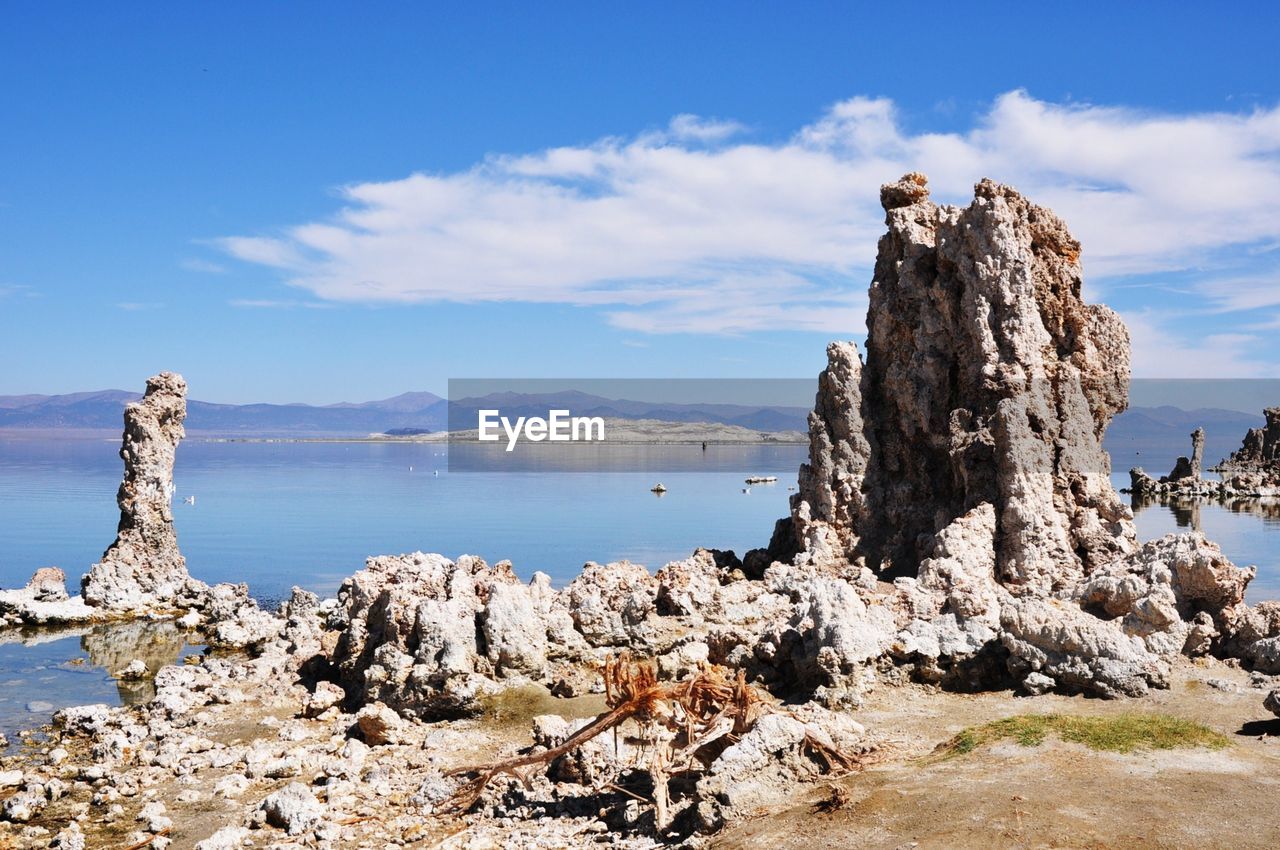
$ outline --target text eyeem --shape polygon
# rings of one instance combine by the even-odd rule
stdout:
[[[604,440],[604,419],[600,417],[572,417],[569,410],[549,410],[547,418],[537,417],[519,417],[513,422],[495,409],[480,409],[478,413],[478,440],[483,441],[499,441],[504,431],[507,441],[506,451],[510,453],[521,438],[534,442],[548,441],[555,442]]]

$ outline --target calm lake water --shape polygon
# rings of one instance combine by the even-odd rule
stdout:
[[[468,552],[492,562],[509,558],[523,578],[540,569],[561,584],[576,575],[586,561],[632,560],[654,568],[703,546],[743,551],[766,544],[775,520],[787,512],[787,490],[806,451],[802,446],[677,448],[646,448],[648,472],[570,473],[566,472],[448,473],[444,446],[425,444],[188,442],[179,447],[175,469],[175,524],[191,573],[205,581],[246,581],[258,597],[283,598],[294,584],[330,596],[344,577],[361,568],[367,556],[421,550],[455,556]],[[71,577],[81,575],[113,540],[118,514],[114,496],[123,472],[116,440],[0,440],[0,586],[22,585],[39,566],[58,565]],[[754,485],[744,494],[744,476],[755,473],[780,476],[777,485]],[[649,491],[660,480],[669,490],[659,497]]]
[[[629,559],[656,569],[669,560],[686,557],[697,545],[744,551],[766,543],[775,520],[786,513],[788,492],[807,448],[796,446],[628,449],[642,454],[647,472],[448,472],[444,446],[406,443],[261,443],[186,441],[177,453],[175,521],[190,571],[204,581],[246,581],[259,599],[282,599],[294,584],[330,596],[344,577],[361,568],[367,555],[423,550],[512,560],[522,578],[541,569],[560,585],[575,576],[584,562]],[[118,514],[114,497],[123,472],[116,439],[0,439],[0,587],[21,586],[38,566],[60,565],[74,582],[113,540]],[[118,683],[108,675],[138,656],[154,666],[173,662],[190,649],[176,632],[112,628],[27,637],[0,644],[0,731],[37,726],[61,705],[146,698],[146,685]],[[1249,599],[1280,598],[1280,507],[1205,505],[1194,511],[1155,506],[1136,512],[1141,539],[1198,526],[1237,563],[1260,566]],[[1172,452],[1128,446],[1113,461],[1123,471],[1139,460],[1150,470],[1172,468]],[[778,484],[744,486],[747,474],[778,475]],[[660,498],[648,490],[660,480],[669,490]],[[1116,474],[1116,486],[1127,485],[1127,474]]]

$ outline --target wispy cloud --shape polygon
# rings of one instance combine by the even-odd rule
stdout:
[[[613,325],[636,332],[732,333],[771,328],[859,333],[877,240],[883,227],[877,187],[911,169],[928,172],[936,199],[966,203],[976,180],[986,175],[1012,184],[1064,216],[1084,243],[1086,271],[1092,279],[1213,268],[1228,252],[1261,251],[1280,242],[1280,108],[1239,113],[1165,114],[1105,106],[1047,103],[1018,90],[1001,96],[959,134],[906,131],[891,100],[858,97],[841,102],[782,142],[758,143],[737,123],[680,115],[663,131],[516,156],[494,155],[467,170],[344,187],[345,207],[331,218],[290,227],[279,234],[228,237],[219,243],[230,256],[279,269],[288,282],[328,302],[558,302],[598,307]],[[1219,306],[1267,301],[1242,284],[1237,294],[1218,293]]]
[[[0,300],[20,297],[31,298],[36,297],[38,293],[30,286],[23,284],[0,284]]]
[[[234,299],[228,302],[230,306],[248,309],[293,309],[297,308],[316,309],[329,309],[336,305],[330,303],[285,299],[281,300],[273,299]]]
[[[163,308],[164,304],[157,302],[121,302],[116,304],[116,308],[129,312],[134,312],[154,310]]]
[[[184,258],[179,264],[181,268],[190,271],[211,274],[224,274],[228,271],[224,265],[199,258]]]
[[[1138,312],[1124,312],[1122,316],[1129,328],[1133,352],[1133,372],[1141,378],[1265,378],[1280,377],[1280,365],[1269,358],[1270,351],[1263,337],[1253,333],[1237,332],[1205,333],[1201,326],[1188,327],[1184,316],[1166,314],[1151,309]]]

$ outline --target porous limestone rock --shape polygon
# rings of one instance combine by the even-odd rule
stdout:
[[[1128,334],[1121,320],[1107,308],[1082,302],[1079,245],[1054,213],[987,179],[979,183],[968,208],[939,207],[930,202],[923,175],[911,174],[881,190],[889,232],[882,238],[870,297],[866,362],[861,365],[852,343],[830,346],[811,424],[811,455],[792,500],[792,546],[810,559],[858,561],[882,572],[911,576],[935,548],[935,537],[956,519],[985,501],[995,507],[997,577],[1013,594],[1051,592],[1071,585],[1094,567],[1133,550],[1136,539],[1129,514],[1108,482],[1109,462],[1100,442],[1111,417],[1125,408],[1129,370]]]
[[[279,635],[284,624],[280,619],[261,609],[250,595],[247,584],[220,583],[207,589],[198,602],[209,642],[216,646],[241,648],[259,646]]]
[[[871,289],[865,361],[852,343],[831,344],[810,421],[810,457],[800,472],[790,518],[779,523],[767,554],[836,575],[865,600],[865,609],[845,602],[828,613],[846,623],[794,640],[807,664],[796,664],[788,652],[755,652],[800,674],[820,658],[845,657],[850,633],[863,637],[854,646],[879,646],[866,628],[890,610],[896,631],[889,652],[924,679],[968,687],[991,685],[1010,674],[1033,691],[1050,686],[1116,696],[1162,685],[1176,653],[1235,652],[1267,668],[1280,634],[1242,603],[1252,571],[1237,569],[1204,537],[1172,537],[1139,548],[1130,512],[1110,484],[1103,435],[1111,419],[1128,405],[1129,335],[1116,313],[1081,299],[1080,246],[1053,212],[1032,204],[1013,189],[983,179],[967,208],[930,203],[924,175],[910,174],[881,190],[888,231],[882,239]],[[1192,452],[1173,472],[1179,486],[1202,487],[1204,432],[1196,429]],[[1266,458],[1269,430],[1247,438],[1241,457]],[[891,592],[851,580],[864,567],[895,583]],[[791,594],[803,594],[807,579],[796,575]],[[852,669],[844,661],[818,669]],[[1273,429],[1280,440],[1280,408]]]
[[[195,850],[239,850],[243,845],[244,839],[248,837],[250,832],[249,828],[238,826],[227,826],[219,829],[209,837],[195,844]]]
[[[1209,617],[1208,627],[1196,630],[1197,637],[1210,639],[1208,648],[1198,639],[1196,649],[1212,648],[1216,639],[1237,634],[1246,615],[1245,589],[1256,573],[1256,567],[1240,568],[1231,563],[1216,545],[1198,532],[1164,537],[1147,543],[1136,555],[1099,568],[1082,586],[1079,593],[1082,606],[1109,618],[1121,618],[1126,633],[1143,638],[1150,650],[1166,655],[1185,651],[1199,614]]]
[[[339,591],[338,605],[328,625],[341,631],[330,659],[340,680],[359,703],[382,702],[397,711],[425,718],[453,717],[475,712],[477,694],[493,686],[488,674],[540,666],[539,650],[546,645],[546,625],[515,619],[539,615],[527,588],[521,587],[508,561],[490,567],[481,559],[464,554],[456,562],[436,554],[411,553],[407,555],[370,557],[364,570],[345,580]],[[497,591],[499,602],[493,622],[484,615],[497,585],[511,585]],[[543,642],[532,646],[520,644],[543,628]],[[529,597],[528,605],[517,597],[522,593]],[[485,638],[484,623],[491,629]]]
[[[57,566],[38,569],[25,587],[11,590],[0,590],[0,624],[15,625],[47,625],[86,622],[101,618],[101,612],[87,605],[81,596],[68,597],[65,585],[65,574]]]
[[[848,753],[858,752],[866,731],[844,715],[809,707],[803,714],[770,713],[760,718],[752,728],[727,747],[710,765],[696,785],[696,818],[700,831],[713,832],[730,823],[751,817],[777,803],[799,782],[814,775],[817,765],[808,755],[807,741],[815,739]]]
[[[1280,406],[1264,410],[1266,425],[1261,428],[1250,429],[1243,440],[1242,447],[1213,469],[1221,474],[1221,480],[1205,480],[1200,474],[1204,439],[1203,428],[1193,433],[1193,452],[1191,458],[1180,457],[1171,473],[1157,480],[1139,468],[1130,470],[1131,482],[1129,491],[1137,501],[1173,499],[1187,500],[1272,498],[1280,495]]]
[[[642,623],[654,608],[658,588],[656,579],[643,566],[626,561],[603,565],[592,562],[586,564],[581,574],[564,589],[566,603],[577,629],[592,646],[603,647],[631,645],[635,627]]]
[[[1073,603],[1057,600],[1026,597],[1012,600],[1002,608],[1002,642],[1024,674],[1039,673],[1070,689],[1091,691],[1106,697],[1141,696],[1151,687],[1167,687],[1170,669],[1167,659],[1149,651],[1141,638],[1126,633],[1119,621],[1102,619],[1088,614]]]
[[[488,600],[479,619],[487,656],[498,674],[512,672],[538,676],[545,669],[548,645],[546,624],[538,614],[535,600],[526,587],[515,583],[495,582],[490,587]]]
[[[827,349],[828,367],[820,376],[815,408],[808,416],[810,442],[809,462],[800,466],[797,495],[792,497],[795,543],[816,561],[831,561],[856,551],[859,524],[864,508],[862,489],[870,453],[862,416],[860,392],[863,365],[853,342],[832,342]]]
[[[342,689],[333,683],[325,681],[316,682],[314,690],[308,698],[304,707],[304,715],[310,717],[316,717],[321,715],[331,708],[339,706],[346,700],[346,694]]]
[[[267,823],[285,830],[288,835],[298,835],[313,827],[324,818],[325,809],[306,786],[297,782],[291,782],[287,786],[265,798],[261,805],[261,811],[265,814]]]
[[[82,580],[82,594],[87,604],[112,611],[130,612],[176,608],[182,600],[203,588],[188,575],[185,560],[179,549],[173,523],[172,500],[174,494],[173,469],[176,447],[184,435],[183,423],[186,415],[186,383],[180,375],[168,371],[148,379],[143,399],[125,407],[123,445],[120,453],[125,469],[117,499],[121,514],[116,539]]]
[[[46,602],[60,602],[68,599],[65,582],[66,578],[65,574],[59,567],[45,567],[37,570],[33,575],[26,587],[35,601]]]
[[[398,714],[379,702],[361,707],[356,716],[357,725],[367,744],[374,746],[400,742],[404,723]]]
[[[983,503],[954,521],[937,536],[932,556],[922,561],[917,576],[896,579],[894,604],[899,630],[894,647],[894,656],[917,663],[923,678],[976,688],[981,682],[956,680],[956,675],[970,678],[980,672],[957,664],[979,655],[999,641],[1001,603],[1010,596],[995,578],[995,511],[991,503]]]
[[[756,655],[764,655],[783,680],[815,691],[823,702],[835,704],[858,704],[872,662],[886,653],[892,643],[895,630],[893,616],[888,606],[866,603],[855,586],[840,578],[815,576],[798,583],[794,588],[795,601],[790,619],[776,627],[756,649]]]
[[[1280,407],[1271,407],[1264,410],[1265,425],[1261,428],[1250,429],[1243,440],[1242,447],[1223,462],[1224,467],[1236,469],[1280,470]]]
[[[741,564],[732,552],[699,548],[687,559],[670,562],[658,571],[655,577],[657,587],[655,598],[656,611],[659,615],[672,616],[699,617],[714,604],[721,585],[734,579],[734,570],[741,570]]]

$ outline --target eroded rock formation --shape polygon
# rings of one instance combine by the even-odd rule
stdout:
[[[1134,550],[1135,536],[1128,514],[1108,482],[1109,461],[1100,444],[1107,423],[1126,406],[1129,356],[1127,330],[1113,311],[1081,300],[1080,246],[1054,214],[1029,202],[1012,189],[986,180],[978,184],[974,202],[966,208],[940,207],[930,202],[923,175],[911,174],[881,190],[889,232],[882,238],[870,298],[866,363],[861,363],[853,343],[831,345],[811,424],[811,456],[793,500],[794,544],[814,560],[846,559],[892,575],[914,575],[946,527],[984,503],[995,509],[994,547],[997,574],[1011,592],[1052,592],[1071,585],[1097,565]]]
[[[180,375],[167,371],[148,379],[143,399],[126,407],[124,414],[124,439],[120,454],[126,468],[117,498],[121,515],[116,539],[82,580],[82,595],[86,604],[115,611],[157,610],[178,608],[182,598],[200,590],[193,585],[177,542],[172,512],[174,458],[177,446],[184,435],[183,423],[186,415],[186,383]]]
[[[1130,470],[1131,485],[1128,491],[1137,500],[1144,502],[1161,500],[1250,499],[1280,496],[1280,408],[1269,408],[1264,411],[1267,424],[1262,428],[1250,429],[1243,441],[1242,447],[1213,469],[1222,475],[1218,481],[1202,478],[1202,464],[1205,435],[1201,427],[1192,433],[1193,449],[1191,458],[1179,457],[1169,475],[1155,479],[1138,466]]]
[[[802,468],[789,522],[780,523],[768,552],[833,571],[853,587],[856,571],[868,568],[895,584],[878,602],[896,614],[892,655],[928,678],[970,687],[992,682],[1002,668],[1033,691],[1056,686],[1118,696],[1165,684],[1171,655],[1222,650],[1233,638],[1250,572],[1237,569],[1199,535],[1186,535],[1139,548],[1130,514],[1109,482],[1109,461],[1101,442],[1110,419],[1128,405],[1129,335],[1116,313],[1081,300],[1080,246],[1057,216],[1008,188],[984,179],[966,208],[933,205],[923,175],[911,174],[881,190],[888,231],[882,239],[871,291],[865,364],[852,343],[832,344],[810,422],[810,461]],[[1182,481],[1200,481],[1204,433],[1195,432],[1191,458],[1182,458],[1174,474]]]
[[[1252,429],[1246,434],[1241,448],[1230,456],[1222,465],[1230,467],[1261,467],[1265,466],[1280,467],[1280,407],[1273,407],[1264,409],[1265,427]]]

